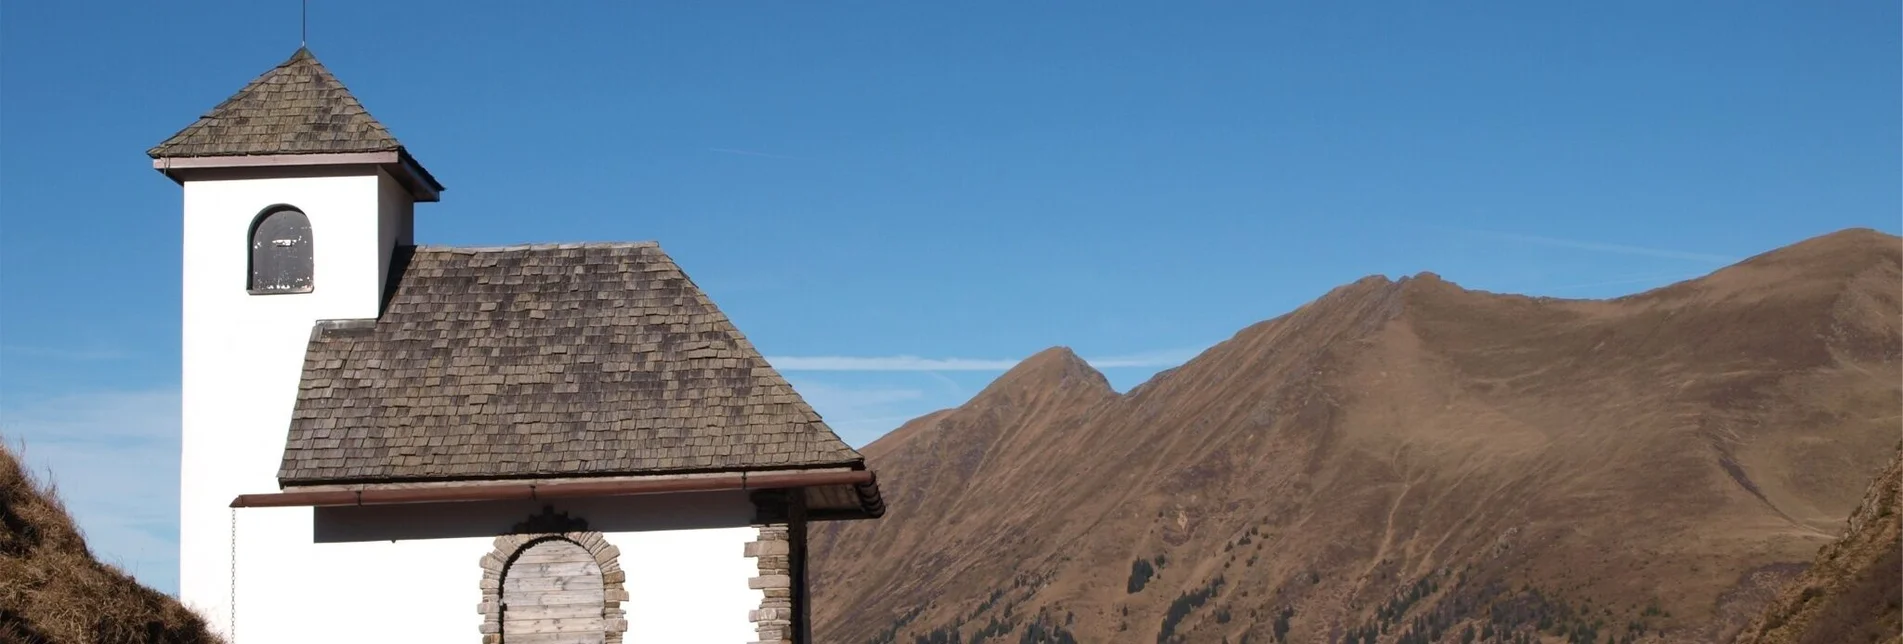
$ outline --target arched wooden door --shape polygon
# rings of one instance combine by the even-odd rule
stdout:
[[[593,555],[581,546],[563,539],[552,539],[534,543],[523,550],[505,570],[502,582],[502,640],[504,644],[604,644],[606,623],[603,617],[605,595],[602,572]]]

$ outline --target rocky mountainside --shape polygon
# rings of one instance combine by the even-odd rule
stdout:
[[[1810,567],[1792,584],[1743,633],[1737,644],[1903,644],[1903,525],[1898,522],[1903,510],[1898,488],[1903,485],[1903,456],[1898,456],[1868,490],[1863,501],[1849,519],[1842,537],[1821,550]]]
[[[95,644],[211,644],[222,641],[210,634],[202,620],[171,597],[140,585],[121,570],[96,560],[55,494],[37,483],[6,448],[0,446],[0,642]]]
[[[1395,281],[1375,276],[1344,286],[1287,315],[1248,328],[1189,362],[1121,395],[1077,356],[1059,347],[1030,358],[962,406],[916,419],[861,450],[879,472],[890,510],[881,521],[829,524],[813,533],[815,619],[820,641],[853,644],[895,642],[1532,642],[1725,641],[1739,631],[1834,538],[1879,469],[1896,453],[1903,360],[1903,243],[1876,231],[1850,230],[1805,241],[1670,287],[1604,302],[1537,298],[1468,291],[1428,273]]]

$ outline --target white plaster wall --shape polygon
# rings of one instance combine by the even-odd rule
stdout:
[[[357,175],[186,181],[183,187],[182,436],[180,508],[180,597],[221,631],[229,622],[232,512],[227,505],[236,495],[278,491],[276,479],[312,324],[319,319],[372,319],[378,312],[387,249],[381,231],[410,212],[406,203],[393,208],[381,195],[394,180],[367,169]],[[311,222],[315,273],[311,293],[254,296],[247,292],[249,229],[258,212],[280,203],[301,209]],[[309,542],[310,511],[260,515],[248,522],[258,534],[299,534]],[[241,541],[262,553],[278,547],[275,541]],[[286,599],[300,599],[293,588],[284,590]],[[238,620],[260,619],[241,612]]]
[[[315,544],[312,540],[312,510],[308,508],[240,509],[235,643],[329,643],[338,642],[471,643],[479,641],[480,558],[492,549],[493,537],[332,543]]]
[[[756,641],[755,625],[749,620],[749,612],[759,608],[764,592],[747,588],[749,579],[757,575],[756,560],[744,557],[744,544],[757,538],[758,529],[742,527],[610,534],[606,538],[621,550],[621,567],[629,573],[626,587],[630,599],[622,605],[628,617],[627,643],[740,644]]]
[[[238,642],[287,642],[388,641],[424,644],[473,642],[479,639],[482,557],[493,549],[494,536],[541,507],[533,501],[310,509],[304,507],[239,510]],[[582,500],[558,505],[556,509],[590,520],[590,526],[675,528],[684,525],[727,525],[731,526],[603,532],[606,539],[617,547],[630,599],[622,604],[629,625],[624,642],[738,644],[755,640],[749,612],[758,608],[764,594],[747,586],[757,572],[754,560],[744,556],[744,544],[757,538],[758,529],[745,526],[745,505],[715,494]],[[478,534],[483,536],[385,540],[386,533]],[[332,538],[313,543],[313,529]]]
[[[384,179],[379,182],[379,225],[378,232],[379,260],[377,276],[387,276],[389,271],[389,260],[394,246],[412,244],[414,198],[397,181]]]

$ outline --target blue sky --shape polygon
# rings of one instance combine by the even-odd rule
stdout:
[[[418,207],[417,239],[428,245],[487,245],[542,241],[659,240],[851,443],[863,444],[908,418],[962,401],[1016,360],[1054,344],[1075,347],[1124,389],[1241,329],[1365,275],[1433,271],[1470,288],[1576,297],[1621,295],[1704,273],[1744,256],[1849,226],[1899,232],[1899,19],[1897,3],[1180,3],[534,3],[313,1],[309,46],[448,188],[441,203]],[[178,191],[142,153],[297,49],[298,2],[216,2],[7,3],[0,29],[0,435],[55,479],[100,554],[162,590],[175,589],[180,230]]]

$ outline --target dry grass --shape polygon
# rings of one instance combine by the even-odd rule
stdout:
[[[1871,231],[1846,231],[1782,249],[1676,286],[1618,300],[1560,300],[1474,292],[1434,277],[1361,279],[1281,318],[1259,324],[1122,396],[1074,355],[1056,350],[1031,358],[961,407],[914,421],[862,449],[879,478],[890,508],[880,521],[828,523],[813,530],[813,619],[823,641],[905,643],[982,632],[994,644],[1031,632],[1088,642],[1155,642],[1164,630],[1190,644],[1346,641],[1458,641],[1473,626],[1474,641],[1724,642],[1751,621],[1839,530],[1895,447],[1903,338],[1903,240]],[[1129,592],[1136,561],[1166,557],[1139,591]],[[1857,622],[1862,603],[1817,618]]]
[[[0,643],[118,644],[135,642],[190,644],[222,641],[210,634],[202,620],[171,597],[143,586],[119,569],[96,560],[51,486],[42,484],[31,475],[5,446],[0,444]]]
[[[1903,642],[1903,567],[1903,543],[1899,523],[1899,487],[1903,485],[1903,456],[1899,456],[1870,487],[1864,502],[1850,518],[1843,536],[1820,551],[1816,560],[1739,638],[1735,644],[1870,644]]]

